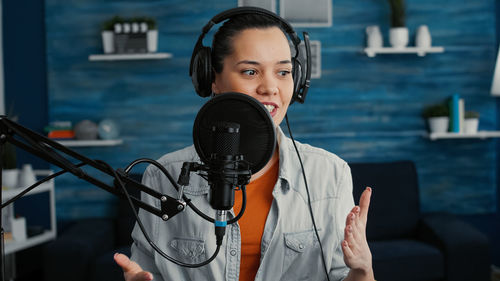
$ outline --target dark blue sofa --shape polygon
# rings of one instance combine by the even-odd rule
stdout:
[[[373,188],[367,228],[367,235],[372,253],[375,278],[382,281],[416,281],[439,280],[459,281],[463,280],[486,281],[489,277],[489,253],[487,237],[475,229],[451,215],[445,214],[421,214],[419,206],[419,197],[417,173],[414,163],[407,161],[386,163],[350,163],[354,187],[354,197],[357,204],[361,193],[367,185]],[[134,222],[131,211],[125,201],[119,201],[117,219],[101,219],[81,221],[74,225],[46,247],[44,261],[44,272],[46,281],[70,280],[77,281],[89,280],[94,281],[101,280],[105,281],[124,280],[121,270],[113,261],[113,254],[118,251],[129,255],[131,240],[130,235]]]
[[[421,214],[420,207],[417,173],[414,163],[410,161],[400,161],[385,163],[350,163],[353,180],[355,202],[359,203],[359,197],[366,186],[371,186],[373,190],[368,218],[367,231],[367,237],[372,254],[374,271],[376,280],[391,281],[415,281],[438,280],[460,281],[464,280],[485,281],[489,280],[490,265],[489,246],[487,237],[471,226],[449,214]]]

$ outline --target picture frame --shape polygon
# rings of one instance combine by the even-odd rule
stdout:
[[[268,10],[274,13],[276,13],[276,0],[238,0],[238,7],[250,6],[263,8]]]
[[[309,1],[297,0],[280,0],[279,4],[280,6],[280,16],[288,21],[294,27],[332,27],[332,17],[333,13],[332,8],[332,0],[316,0],[313,6]]]

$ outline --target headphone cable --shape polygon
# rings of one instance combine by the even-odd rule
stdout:
[[[318,232],[314,217],[313,211],[311,206],[311,202],[309,190],[308,186],[305,172],[302,160],[291,131],[289,123],[287,114],[286,113],[285,118],[285,119],[290,136],[291,139],[299,160],[305,185],[308,201],[308,205],[315,233],[318,240],[319,245],[321,253],[322,263],[323,261],[323,267],[328,281],[330,281],[328,270],[327,268],[322,245]]]

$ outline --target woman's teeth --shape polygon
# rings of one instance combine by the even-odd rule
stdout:
[[[268,111],[270,114],[275,108],[275,106],[266,104],[264,106]]]

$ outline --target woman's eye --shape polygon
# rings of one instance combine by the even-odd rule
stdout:
[[[256,71],[251,69],[247,69],[249,70],[243,70],[242,73],[246,75],[251,75],[251,76],[256,74]]]
[[[282,70],[281,72],[280,70],[278,74],[281,76],[286,76],[292,72],[288,70]]]

